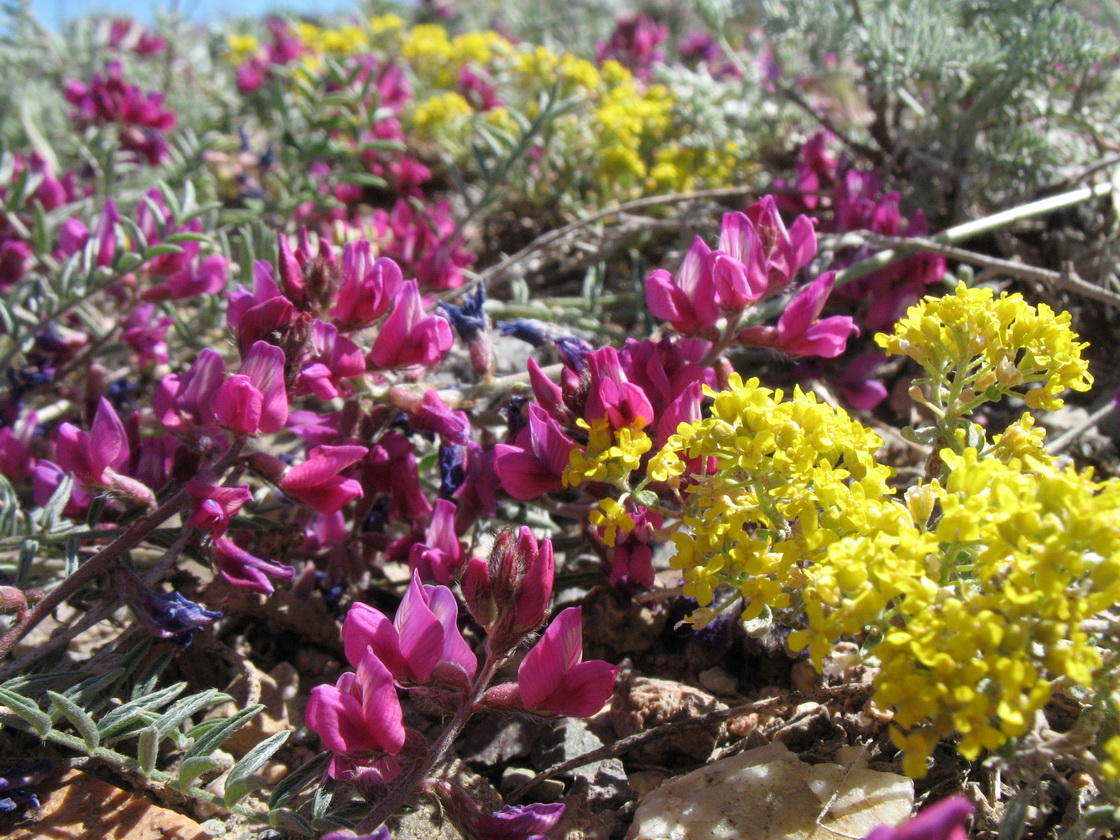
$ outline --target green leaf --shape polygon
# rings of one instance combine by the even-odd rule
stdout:
[[[268,805],[270,809],[279,808],[283,805],[303,787],[313,781],[321,778],[331,758],[331,753],[327,751],[321,753],[286,776],[274,787],[269,799]]]
[[[70,500],[74,485],[73,474],[65,473],[56,488],[43,507],[41,517],[41,526],[44,533],[50,533],[55,530],[66,506]]]
[[[201,775],[218,767],[218,761],[208,756],[195,756],[183,760],[179,766],[178,777],[176,787],[184,791],[191,787]]]
[[[27,723],[33,732],[41,738],[45,738],[52,728],[52,722],[50,716],[39,709],[37,705],[31,700],[0,686],[0,704],[6,707],[16,715]]]
[[[760,638],[768,632],[773,622],[773,614],[767,605],[758,617],[741,622],[746,634],[753,638]]]
[[[184,681],[148,695],[128,702],[108,712],[101,720],[98,727],[103,741],[110,742],[135,733],[136,730],[153,722],[156,717],[152,712],[175,699],[188,686]]]
[[[294,811],[283,809],[270,810],[268,817],[270,826],[286,832],[294,832],[302,836],[314,836],[316,832],[309,821]]]
[[[17,586],[29,580],[31,568],[39,547],[38,541],[30,538],[23,541],[21,547],[17,567]]]
[[[211,240],[206,234],[189,231],[183,231],[168,236],[164,238],[163,242],[169,244],[181,244],[191,242],[207,243]]]
[[[143,250],[142,258],[145,263],[159,256],[170,254],[179,254],[183,253],[183,248],[176,244],[164,242],[149,247]]]
[[[226,780],[224,801],[227,807],[235,804],[253,790],[263,785],[265,780],[256,773],[290,736],[291,731],[283,731],[270,736],[252,749],[234,766]]]
[[[145,728],[139,733],[138,750],[138,759],[141,769],[145,776],[150,776],[155,767],[158,756],[158,748],[160,737],[158,731],[154,724]]]
[[[906,440],[910,442],[928,446],[933,444],[938,440],[939,434],[939,429],[935,426],[928,426],[917,429],[907,426],[900,430],[900,435]]]
[[[176,729],[186,720],[199,711],[233,699],[229,695],[212,688],[198,694],[179,700],[164,713],[156,722],[155,726],[161,738],[166,737]]]
[[[188,758],[209,755],[234,733],[245,725],[264,708],[263,704],[257,704],[238,711],[233,717],[203,722],[194,727],[185,734],[189,738],[193,738],[194,742],[184,755]]]
[[[656,492],[646,489],[636,491],[631,494],[633,499],[639,504],[645,507],[657,507],[659,503],[659,498]]]
[[[57,711],[71,723],[82,737],[91,753],[99,747],[100,737],[96,724],[91,716],[77,704],[67,696],[49,690],[47,694]]]

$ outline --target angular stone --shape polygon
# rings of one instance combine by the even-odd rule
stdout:
[[[694,718],[727,706],[714,697],[698,689],[675,681],[635,677],[617,682],[610,710],[610,721],[618,737],[626,737],[663,724]],[[665,766],[671,765],[682,756],[695,761],[705,760],[714,748],[717,735],[717,727],[692,726],[643,745],[631,751],[633,757],[643,763]]]
[[[123,790],[79,770],[70,770],[60,777],[53,777],[34,787],[42,806],[38,811],[30,810],[19,816],[0,818],[0,835],[12,840],[41,840],[48,837],[54,840],[102,840],[106,838],[127,838],[131,840],[206,840],[215,836],[205,830],[195,821],[174,811],[158,806],[146,799]]]
[[[880,824],[896,824],[909,817],[913,804],[913,782],[904,776],[837,764],[808,765],[778,742],[716,762],[669,781],[647,796],[637,810],[626,840],[834,840],[838,837],[863,837]]]

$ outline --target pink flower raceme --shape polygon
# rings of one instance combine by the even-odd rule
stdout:
[[[284,353],[280,348],[263,341],[256,341],[246,356],[237,374],[231,377],[216,390],[211,401],[211,408],[217,420],[239,436],[279,432],[284,426],[288,417],[288,402],[284,379]]]
[[[236,487],[219,487],[198,479],[193,479],[186,484],[186,490],[193,500],[192,514],[187,523],[188,526],[209,529],[212,537],[221,537],[227,530],[230,520],[252,496],[247,484]]]
[[[346,759],[359,761],[385,755],[396,756],[405,744],[403,713],[392,676],[373,650],[368,647],[361,651],[356,672],[345,672],[334,686],[326,685],[314,687],[306,711],[306,724],[320,736],[324,746],[336,754],[329,771],[333,778],[342,778],[348,763]]]
[[[290,566],[252,554],[225,536],[213,541],[211,549],[212,559],[221,576],[230,584],[268,595],[275,591],[270,579],[290,580],[294,575],[294,569]]]
[[[450,324],[444,319],[434,314],[424,314],[418,286],[414,279],[403,283],[402,294],[397,299],[391,313],[382,326],[369,355],[369,359],[374,366],[381,369],[419,366],[431,367],[439,363],[451,348],[453,341]]]
[[[320,445],[312,449],[303,463],[291,467],[279,482],[279,487],[286,495],[303,502],[321,514],[332,514],[363,493],[360,483],[352,478],[344,478],[339,473],[365,457],[369,451],[366,447],[349,445],[343,446]]]
[[[443,201],[425,207],[421,213],[408,201],[399,198],[390,211],[376,210],[373,215],[373,224],[379,232],[378,244],[382,254],[396,261],[407,274],[414,274],[420,285],[427,289],[446,289],[457,288],[463,284],[462,268],[474,261],[474,256],[462,248],[460,239],[449,240],[456,228],[449,202]]]
[[[773,347],[791,354],[832,358],[843,353],[852,332],[860,332],[850,316],[833,316],[818,320],[820,314],[835,282],[835,272],[831,271],[823,274],[801,291],[791,300],[776,327],[748,327],[738,333],[737,340],[740,344]]]
[[[513,497],[525,501],[534,499],[546,493],[563,488],[562,476],[569,464],[570,454],[576,444],[540,406],[534,403],[528,407],[528,425],[519,432],[512,445],[499,444],[494,447],[494,467],[503,488]]]
[[[913,818],[896,827],[882,826],[875,829],[867,836],[866,840],[967,840],[967,831],[965,825],[974,808],[964,796],[955,796],[940,801],[926,808]]]
[[[138,504],[151,507],[155,507],[155,496],[151,489],[135,479],[122,474],[129,462],[130,448],[124,427],[115,411],[105,398],[100,398],[90,433],[84,432],[69,423],[64,423],[59,427],[55,443],[55,456],[59,467],[66,472],[71,472],[79,483],[89,488],[109,489]]]
[[[617,18],[615,29],[607,42],[599,41],[596,45],[596,57],[599,64],[609,59],[616,60],[631,70],[636,78],[645,80],[650,78],[653,65],[664,62],[664,52],[658,47],[668,37],[668,28],[663,24],[659,24],[645,15],[639,13],[626,17]]]
[[[379,611],[362,603],[352,605],[344,621],[342,633],[346,656],[351,663],[364,661],[368,651],[374,654],[399,685],[416,685],[426,683],[435,676],[443,683],[465,687],[477,669],[477,659],[458,630],[458,607],[454,595],[447,587],[423,585],[416,573],[392,621]]]
[[[639,427],[644,428],[655,420],[653,408],[643,389],[629,381],[621,364],[617,349],[608,346],[587,355],[586,360],[590,375],[584,410],[584,420],[593,421],[606,417],[611,427],[615,429]]]
[[[371,449],[370,454],[364,463],[362,483],[365,488],[373,493],[385,493],[392,499],[388,517],[393,521],[412,522],[427,520],[432,511],[432,504],[423,493],[419,484],[418,464],[414,447],[407,437],[394,429],[383,435]]]
[[[557,616],[536,645],[526,656],[519,667],[517,684],[521,702],[527,710],[547,714],[576,717],[588,717],[600,711],[612,693],[617,668],[601,660],[582,661],[582,608],[576,607],[564,610]]]
[[[813,257],[817,249],[816,236],[812,220],[805,216],[798,216],[788,231],[781,218],[774,197],[768,195],[746,209],[745,214],[751,223],[761,243],[767,276],[767,291],[772,293],[783,289]]]
[[[173,129],[176,123],[176,113],[163,107],[164,94],[155,92],[146,95],[138,88],[124,82],[122,66],[118,60],[107,63],[105,74],[95,74],[88,85],[76,80],[67,81],[65,88],[65,97],[76,109],[72,116],[80,125],[116,123],[121,126],[121,143],[123,148],[140,153],[152,166],[167,157],[167,147],[161,133]]]
[[[469,561],[462,576],[461,585],[464,599],[471,614],[483,627],[489,636],[497,640],[496,646],[513,645],[523,636],[534,631],[544,623],[553,587],[555,566],[552,542],[546,539],[538,543],[530,530],[523,526],[515,535],[507,529],[497,536],[487,559],[475,557]]]

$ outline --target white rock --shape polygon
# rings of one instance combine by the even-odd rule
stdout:
[[[838,840],[843,837],[863,838],[879,824],[896,824],[910,816],[913,804],[913,781],[903,776],[860,768],[857,761],[846,768],[837,764],[808,765],[778,742],[725,759],[666,782],[646,797],[638,809],[626,840]]]

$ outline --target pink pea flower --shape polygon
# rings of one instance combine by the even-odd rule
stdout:
[[[66,475],[66,471],[53,462],[46,459],[39,459],[33,468],[31,478],[33,498],[36,505],[41,507],[45,505],[57,489]],[[77,483],[73,488],[69,499],[63,510],[63,515],[71,519],[78,519],[84,517],[95,497],[96,494]]]
[[[392,429],[383,436],[371,449],[369,458],[363,464],[363,486],[372,493],[383,493],[390,496],[391,502],[389,517],[392,521],[415,522],[426,520],[432,512],[432,506],[420,487],[418,465],[414,448],[406,436]]]
[[[821,275],[793,298],[780,318],[776,327],[749,327],[739,332],[737,340],[742,344],[773,347],[795,355],[835,358],[845,350],[848,338],[852,332],[859,334],[859,330],[850,316],[831,316],[822,320],[818,319],[835,281],[835,271],[830,271]]]
[[[455,784],[444,781],[429,782],[428,787],[436,796],[462,834],[475,840],[546,840],[545,834],[556,825],[564,814],[565,806],[560,803],[545,804],[535,803],[524,806],[507,806],[493,813],[483,813],[472,796]]]
[[[223,359],[216,351],[204,349],[187,372],[167,375],[157,385],[152,397],[153,412],[162,425],[171,432],[181,435],[197,434],[200,428],[213,426],[216,420],[211,409],[211,400],[225,378],[225,365]]]
[[[456,576],[462,565],[462,549],[454,528],[456,505],[452,502],[441,498],[435,502],[434,511],[423,542],[412,545],[409,555],[409,567],[423,580],[433,580],[440,585],[449,585]]]
[[[343,673],[334,686],[326,685],[313,687],[306,711],[306,724],[318,734],[325,746],[342,758],[363,759],[379,754],[395,756],[401,751],[406,737],[401,706],[391,674],[373,651],[367,648],[363,650],[356,671]],[[344,765],[336,766],[332,763],[331,776],[339,779]]]
[[[897,827],[879,826],[868,835],[865,840],[967,840],[966,822],[975,809],[965,796],[954,796],[940,801],[922,810],[919,814]]]
[[[563,487],[562,477],[569,464],[570,454],[576,443],[563,432],[556,420],[546,414],[540,406],[533,404],[528,409],[528,425],[518,433],[513,445],[497,444],[494,449],[494,467],[503,488],[513,497],[526,502]]]
[[[380,611],[361,603],[353,603],[344,621],[342,635],[347,658],[351,663],[363,661],[369,650],[384,665],[397,683],[403,685],[419,685],[427,682],[438,672],[445,682],[452,682],[465,686],[477,668],[477,659],[458,630],[458,605],[452,592],[446,586],[422,585],[419,575],[415,574],[392,622]]]
[[[785,287],[803,266],[809,262],[816,252],[817,244],[813,222],[806,215],[798,216],[789,230],[781,219],[774,196],[768,195],[746,209],[745,214],[752,224],[762,244],[762,254],[765,260],[768,282],[767,290],[772,293]]]
[[[561,612],[545,632],[535,647],[526,655],[519,668],[517,683],[521,701],[526,709],[540,713],[574,717],[589,717],[600,711],[612,694],[617,668],[602,660],[582,661],[582,607],[573,607]]]
[[[598,63],[602,64],[605,60],[614,59],[630,69],[636,78],[644,80],[650,78],[653,65],[664,62],[664,52],[658,47],[668,37],[668,27],[640,13],[626,17],[619,17],[616,22],[616,26],[608,41],[599,41],[596,45],[596,56]]]
[[[584,410],[585,419],[591,421],[606,417],[612,428],[617,429],[638,425],[643,429],[654,420],[654,411],[649,399],[641,387],[629,381],[624,370],[617,350],[612,347],[604,347],[586,356],[590,379]]]
[[[186,490],[193,499],[192,514],[187,523],[189,527],[209,529],[213,538],[221,537],[227,530],[230,520],[252,496],[246,483],[237,488],[216,486],[198,479],[193,479],[186,484]]]
[[[238,435],[254,435],[260,433],[274,433],[283,429],[288,417],[288,402],[284,379],[285,358],[282,349],[263,341],[256,341],[244,359],[238,373],[223,383],[215,392],[211,402],[213,413],[219,422]]]
[[[662,525],[664,519],[659,514],[643,510],[632,514],[635,525],[631,531],[617,534],[611,558],[610,585],[632,589],[648,589],[652,587],[655,577],[655,571],[653,565],[653,544],[657,541],[652,530]],[[603,526],[598,529],[602,532]]]
[[[165,338],[175,319],[169,316],[154,318],[156,308],[151,304],[141,304],[133,309],[125,320],[125,328],[122,336],[125,342],[131,346],[137,355],[140,366],[164,364],[168,361],[168,351]]]
[[[380,369],[420,366],[431,367],[439,363],[451,348],[453,340],[450,324],[443,318],[433,314],[425,315],[420,297],[418,284],[414,279],[402,284],[402,292],[374,342],[369,358],[373,365]]]
[[[465,63],[461,68],[456,91],[465,98],[475,110],[485,112],[501,105],[502,103],[493,84],[477,71]]]
[[[254,285],[252,293],[239,284],[231,295],[227,309],[227,326],[237,334],[239,347],[242,354],[247,354],[254,342],[265,339],[275,330],[292,322],[296,313],[295,305],[284,296],[274,278],[272,266],[268,262],[257,260],[253,265]]]
[[[522,526],[515,537],[512,531],[504,530],[496,537],[488,558],[473,557],[465,568],[461,582],[463,596],[469,610],[490,636],[499,639],[498,646],[505,642],[514,643],[526,634],[534,631],[544,623],[553,589],[555,566],[552,542],[546,539],[538,543],[529,528]]]
[[[456,533],[464,533],[467,528],[481,517],[490,517],[495,516],[499,483],[494,464],[494,449],[485,449],[478,443],[471,439],[464,448],[463,481],[453,494],[458,506],[456,520]]]
[[[350,327],[360,327],[369,326],[386,313],[399,294],[404,281],[401,270],[394,260],[384,257],[373,259],[370,242],[363,240],[346,244],[343,250],[341,262],[342,284],[338,293],[335,306],[329,311],[339,324]]]
[[[768,281],[761,240],[749,218],[743,213],[736,212],[723,215],[718,249],[712,253],[711,269],[717,294],[724,311],[733,314],[741,313],[749,304],[759,299],[767,291]]]
[[[307,460],[288,469],[279,483],[280,489],[287,495],[303,502],[321,514],[334,514],[352,500],[363,495],[362,485],[355,479],[342,477],[339,473],[366,456],[369,450],[365,447],[348,445],[340,446],[320,445],[310,450]]]
[[[675,330],[683,335],[699,335],[711,332],[720,316],[720,310],[715,281],[711,269],[711,251],[701,238],[697,235],[674,277],[663,269],[655,269],[646,280],[646,299],[649,310],[656,317],[669,323]]]
[[[25,479],[31,476],[35,465],[35,459],[31,452],[31,441],[34,434],[38,416],[36,412],[31,412],[10,427],[0,428],[0,474],[11,481]]]
[[[397,406],[408,412],[408,426],[417,431],[427,431],[439,434],[444,441],[450,444],[464,445],[469,438],[470,424],[465,412],[452,410],[442,399],[434,388],[427,389],[422,398],[417,399],[413,393],[401,388],[390,388],[389,399]]]
[[[64,471],[73,473],[76,480],[87,487],[110,489],[138,504],[155,507],[154,491],[142,483],[120,473],[128,466],[130,449],[124,427],[115,411],[105,398],[100,398],[90,432],[84,432],[67,422],[59,427],[55,443],[55,454],[58,465]]]
[[[337,327],[319,320],[314,320],[310,337],[310,355],[304,363],[295,383],[295,396],[311,393],[323,400],[330,400],[340,396],[350,396],[354,390],[346,380],[362,375],[366,369],[364,356],[358,345],[345,336],[339,334]]]
[[[232,585],[242,587],[269,596],[275,591],[270,579],[290,580],[294,575],[294,569],[290,566],[255,555],[239,546],[226,536],[213,540],[211,554],[215,565],[222,577]]]

